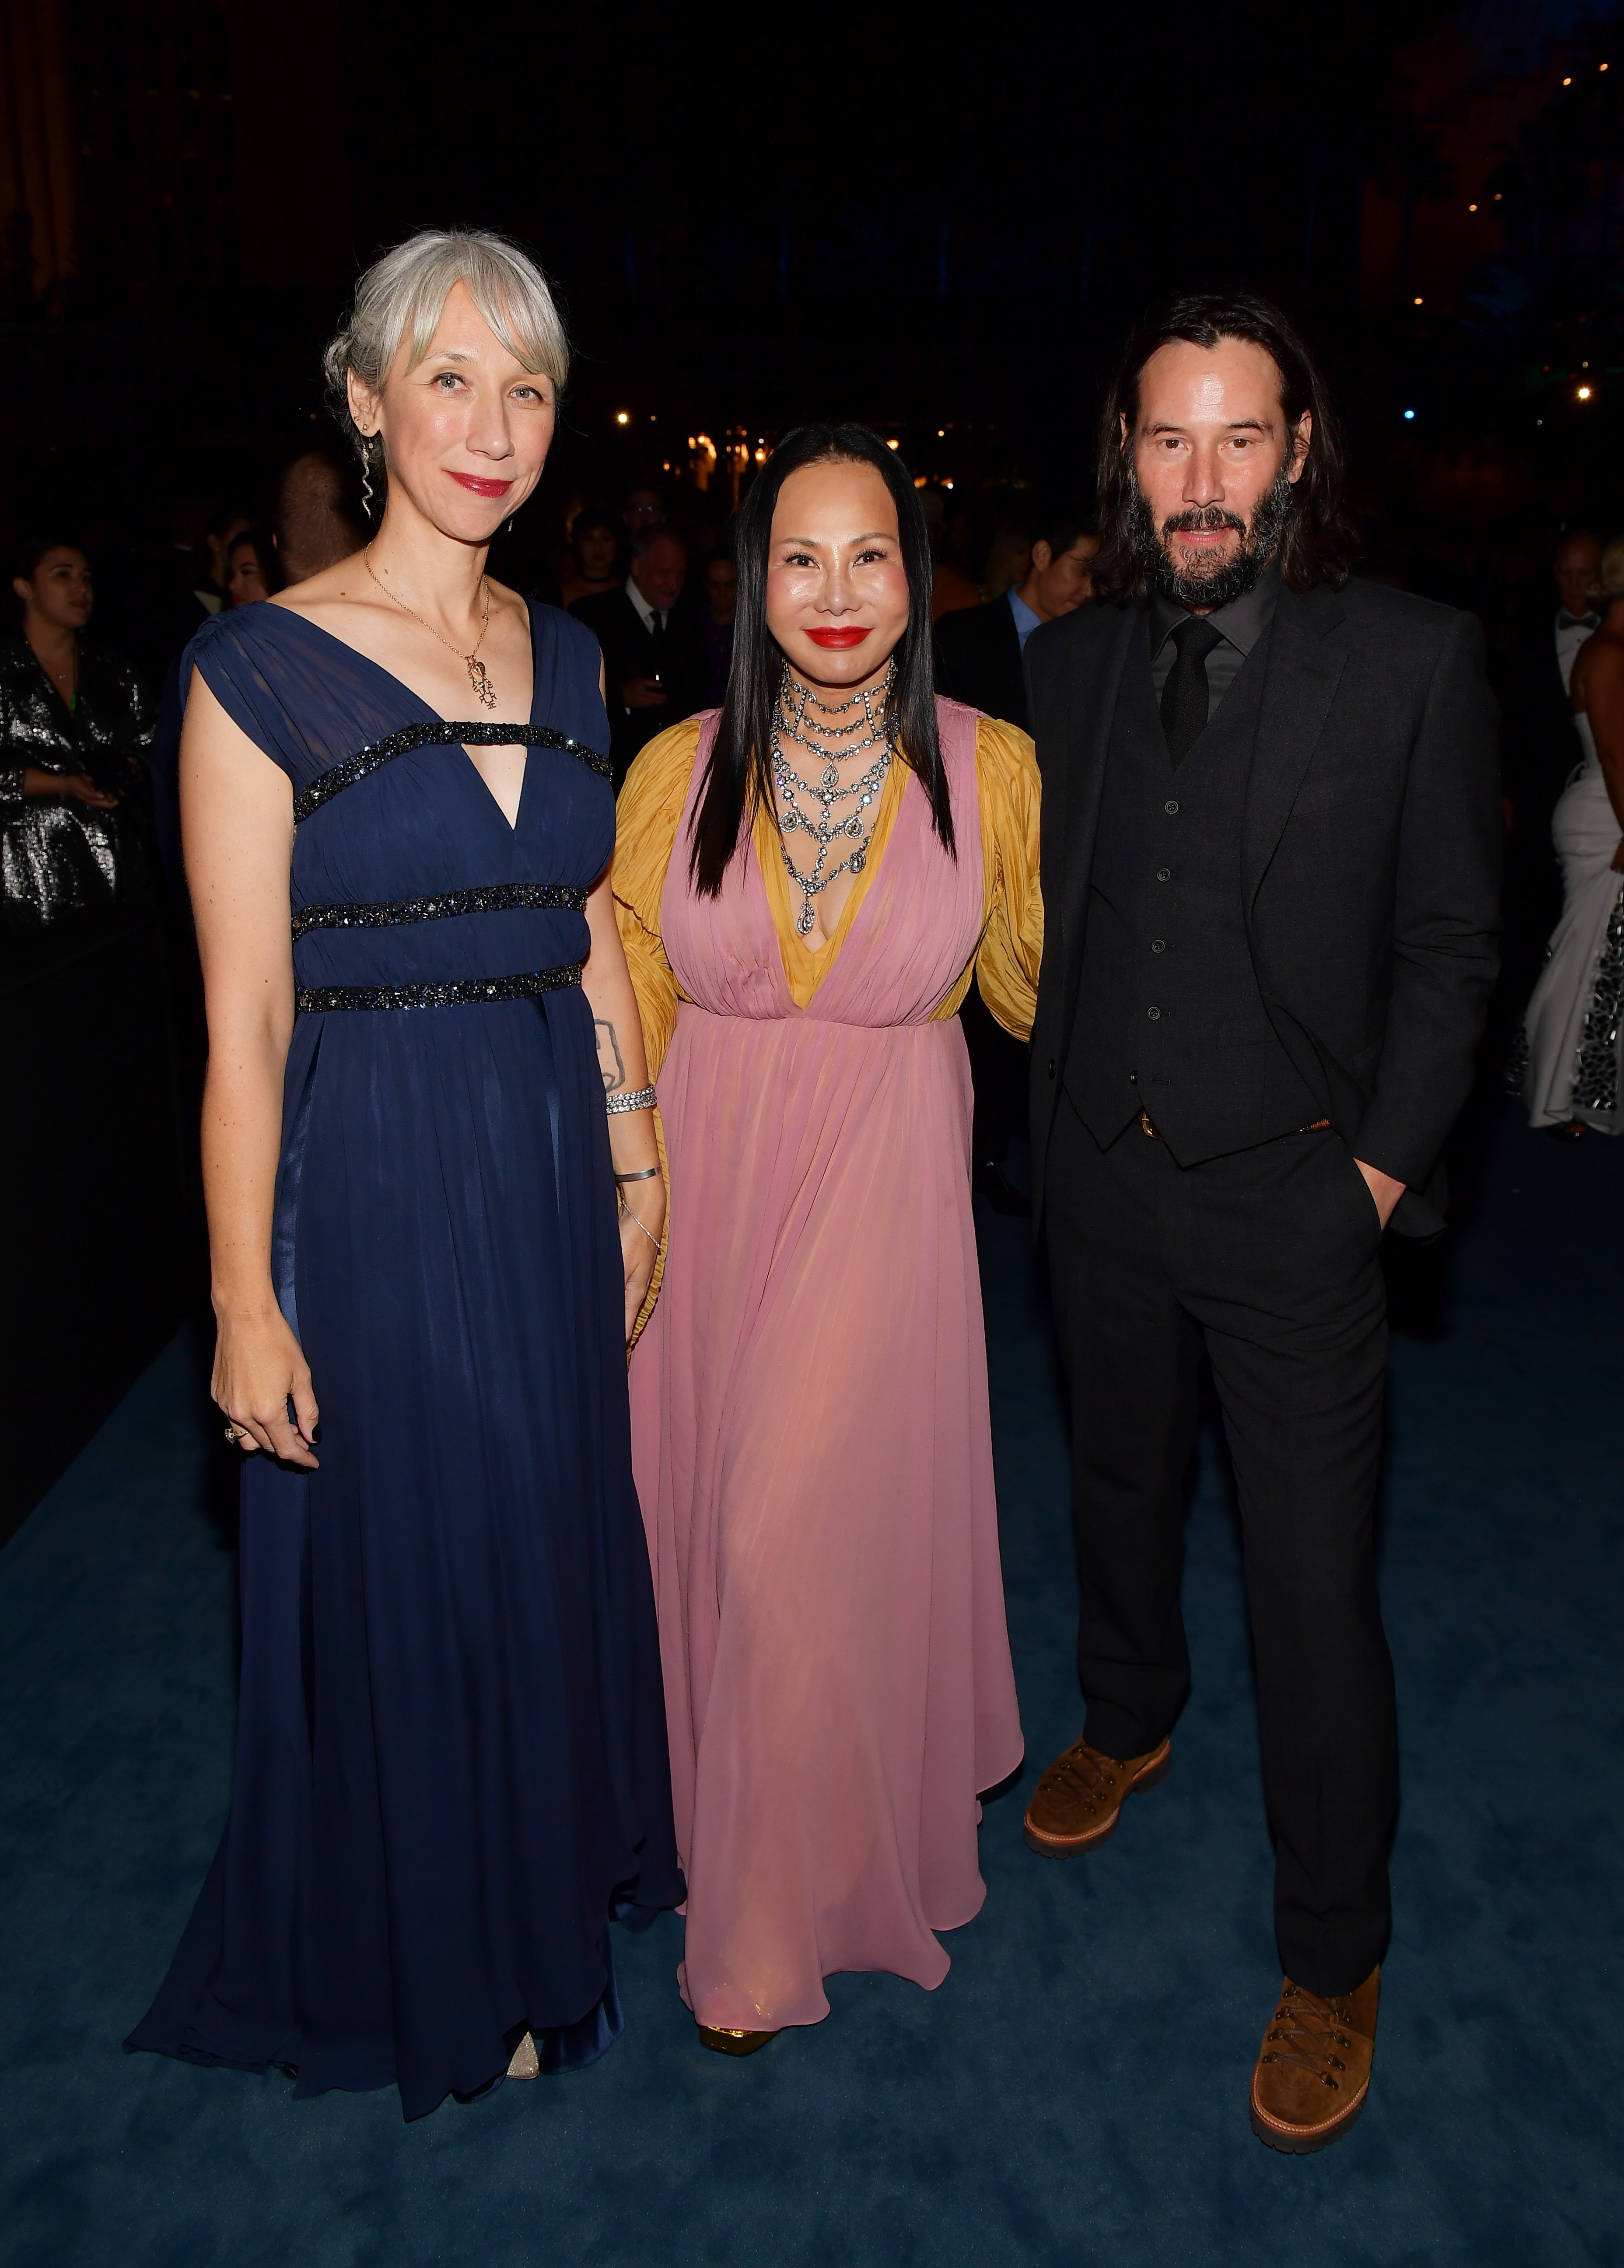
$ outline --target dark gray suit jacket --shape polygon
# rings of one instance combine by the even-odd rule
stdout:
[[[1271,1024],[1313,1096],[1356,1156],[1407,1184],[1393,1226],[1413,1236],[1437,1233],[1446,1201],[1438,1154],[1471,1086],[1475,1052],[1497,968],[1502,824],[1495,703],[1484,674],[1482,632],[1474,616],[1356,579],[1340,592],[1281,593],[1272,631],[1244,822],[1241,882],[1252,958]],[[1030,718],[1043,783],[1041,866],[1047,934],[1031,1051],[1033,1225],[1040,1219],[1047,1148],[1076,1014],[1093,850],[1113,711],[1135,617],[1131,610],[1095,604],[1039,628],[1026,643]]]
[[[935,625],[936,683],[938,693],[1025,730],[1028,722],[1022,650],[1015,619],[1006,594],[985,606],[954,610],[942,615]]]

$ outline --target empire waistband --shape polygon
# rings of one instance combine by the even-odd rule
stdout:
[[[486,1004],[533,998],[545,992],[579,984],[583,965],[573,963],[491,979],[469,979],[396,986],[340,986],[299,990],[296,994],[296,1009],[300,1014],[355,1010],[397,1010]]]
[[[295,944],[317,929],[401,925],[473,914],[519,909],[584,912],[589,893],[576,887],[524,883],[489,886],[450,891],[405,902],[308,905],[296,909],[291,917],[291,934]]]

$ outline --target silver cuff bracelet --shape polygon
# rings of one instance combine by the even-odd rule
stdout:
[[[606,1097],[606,1111],[610,1114],[633,1111],[652,1107],[657,1100],[656,1088],[651,1084],[643,1088]]]

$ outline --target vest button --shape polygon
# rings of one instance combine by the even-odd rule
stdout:
[[[1156,879],[1160,882],[1165,883],[1172,879],[1172,870],[1165,867],[1157,870]]]
[[[1052,1080],[1055,1076],[1055,1063],[1054,1058],[1049,1058],[1047,1063],[1047,1077]]]
[[[1165,810],[1168,815],[1176,815],[1179,810],[1179,805],[1177,800],[1170,799],[1165,805]]]
[[[1160,1020],[1162,1012],[1158,1006],[1150,1006],[1147,1012],[1149,1020]]]
[[[1152,940],[1151,950],[1157,954],[1161,954],[1166,950],[1165,941],[1159,939]]]

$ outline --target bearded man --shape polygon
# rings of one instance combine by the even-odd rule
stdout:
[[[1275,1847],[1275,1928],[1285,1979],[1252,2076],[1251,2124],[1276,2149],[1309,2152],[1341,2138],[1365,2103],[1390,1916],[1387,1859],[1398,1789],[1393,1683],[1378,1598],[1374,1537],[1386,1344],[1380,1237],[1442,1228],[1441,1147],[1466,1094],[1496,962],[1500,806],[1494,709],[1473,617],[1349,577],[1339,438],[1326,390],[1304,344],[1277,309],[1247,294],[1180,298],[1131,339],[1101,425],[1099,603],[1034,630],[1025,660],[1043,788],[1042,859],[1047,929],[1032,1046],[1033,1213],[1047,1241],[1072,1413],[1084,1736],[1045,1774],[1025,1820],[1027,1843],[1054,1858],[1089,1852],[1114,1831],[1124,1799],[1163,1777],[1190,1675],[1179,1601],[1183,1526],[1203,1349],[1210,1362],[1239,1492],[1267,1809]]]

